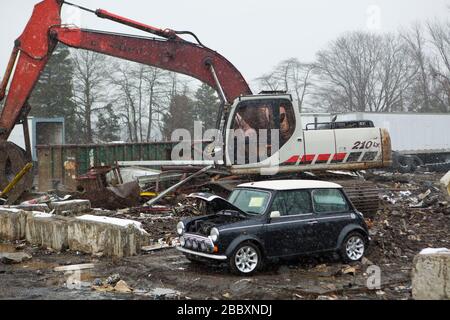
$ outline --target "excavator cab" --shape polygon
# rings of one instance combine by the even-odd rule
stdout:
[[[225,162],[229,166],[233,166],[236,168],[248,169],[268,165],[272,166],[280,161],[280,151],[288,148],[292,148],[300,150],[299,145],[291,143],[291,139],[297,131],[299,120],[299,115],[293,106],[292,97],[287,94],[279,95],[261,94],[256,96],[243,96],[238,98],[231,108],[226,129],[225,142],[227,149]]]

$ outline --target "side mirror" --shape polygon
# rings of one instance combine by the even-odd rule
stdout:
[[[281,215],[279,211],[272,211],[270,214],[270,219],[277,218],[281,217]]]

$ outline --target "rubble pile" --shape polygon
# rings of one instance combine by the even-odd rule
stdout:
[[[450,239],[448,235],[450,228],[450,205],[446,200],[446,196],[439,187],[440,176],[435,174],[393,175],[389,173],[382,173],[370,179],[384,182],[376,182],[381,191],[382,204],[380,209],[371,224],[370,234],[372,238],[372,245],[370,259],[389,264],[409,264],[422,249],[430,247],[450,247]]]
[[[119,211],[113,215],[124,219],[131,219],[141,222],[143,228],[149,235],[152,243],[160,243],[162,239],[165,243],[170,243],[172,239],[177,237],[176,230],[176,225],[180,219],[188,217],[203,215],[205,212],[197,203],[185,198],[173,206],[158,206],[134,208]]]
[[[431,173],[397,174],[379,171],[362,173],[365,179],[376,184],[381,205],[377,213],[368,222],[371,241],[366,257],[359,263],[342,265],[330,257],[314,257],[272,266],[256,278],[260,283],[256,287],[247,282],[238,282],[230,287],[228,279],[220,268],[202,269],[195,265],[188,264],[170,249],[179,244],[176,225],[180,219],[207,214],[206,207],[178,193],[176,197],[163,205],[144,206],[117,210],[109,210],[86,207],[86,202],[50,195],[38,195],[15,208],[0,205],[0,211],[6,211],[0,218],[4,220],[0,233],[11,232],[10,238],[20,240],[20,245],[0,246],[0,268],[21,268],[30,265],[39,266],[35,278],[46,272],[40,264],[42,260],[52,262],[61,273],[71,268],[74,261],[89,266],[96,264],[103,266],[86,272],[85,289],[95,293],[128,294],[157,298],[162,294],[167,299],[166,292],[150,291],[145,288],[157,286],[161,278],[175,288],[183,285],[193,297],[200,292],[210,292],[202,286],[209,281],[198,281],[201,277],[212,279],[211,283],[222,283],[221,295],[225,298],[252,298],[260,296],[262,286],[270,297],[284,298],[329,300],[365,298],[386,299],[414,299],[413,273],[416,269],[416,298],[420,289],[429,283],[426,268],[415,268],[415,258],[424,248],[450,248],[450,213],[448,185],[442,183],[442,174]],[[69,251],[54,249],[55,245],[45,244],[56,239],[41,239],[39,243],[29,240],[25,245],[26,234],[50,234],[39,229],[49,222],[53,228],[68,230],[67,239],[60,238],[62,244],[67,242]],[[382,272],[380,287],[373,290],[365,287],[371,266],[380,268]],[[128,227],[120,225],[104,227],[103,220],[121,224],[125,222],[138,225],[145,238],[135,233],[128,233]],[[128,258],[105,264],[103,257],[109,255]],[[109,246],[101,239],[117,239],[117,246]],[[124,250],[124,238],[129,243],[135,243],[137,247]],[[173,277],[172,272],[184,272],[185,277]],[[132,257],[139,248],[141,256]],[[128,274],[123,280],[118,274]],[[286,282],[280,283],[280,273]],[[141,274],[147,274],[144,282]],[[88,253],[84,257],[78,253]],[[84,250],[87,244],[92,247]]]

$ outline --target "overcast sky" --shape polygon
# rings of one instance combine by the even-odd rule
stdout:
[[[284,58],[295,57],[305,62],[312,61],[316,52],[343,32],[357,30],[371,30],[377,32],[393,32],[416,21],[424,21],[435,18],[444,19],[450,16],[450,0],[311,0],[305,1],[295,0],[225,0],[221,1],[201,0],[73,0],[70,1],[95,9],[100,8],[159,27],[194,31],[204,44],[222,54],[235,64],[249,82],[270,69]],[[17,1],[2,1],[0,13],[0,73],[2,78],[15,39],[19,36],[30,16],[36,0],[19,0]],[[88,13],[80,14],[71,10],[64,13],[64,18],[88,28],[119,32],[139,33],[111,22],[102,20]]]

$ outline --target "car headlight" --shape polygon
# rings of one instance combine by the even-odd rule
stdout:
[[[179,236],[180,234],[180,236],[184,234],[185,228],[184,224],[183,222],[179,222],[177,225],[177,232]]]
[[[219,230],[216,228],[212,228],[210,232],[210,237],[211,239],[214,243],[218,241],[219,237]]]

